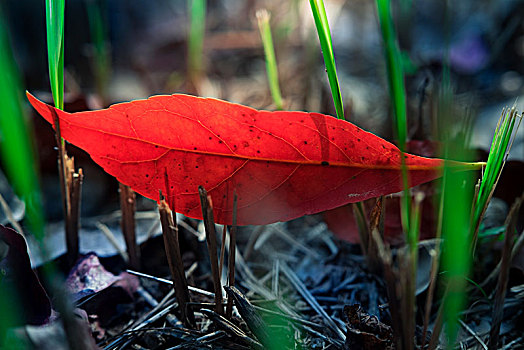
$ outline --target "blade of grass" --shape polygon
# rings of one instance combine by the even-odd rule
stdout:
[[[404,152],[407,136],[406,97],[404,79],[404,75],[400,50],[396,39],[396,35],[393,26],[389,0],[376,0],[378,17],[385,50],[386,66],[389,90],[393,105],[394,124],[399,148]]]
[[[459,314],[465,306],[466,300],[466,282],[471,266],[471,257],[469,239],[470,226],[469,215],[471,209],[470,202],[472,195],[473,181],[471,174],[452,172],[445,166],[446,187],[444,190],[444,214],[443,231],[444,245],[442,257],[443,270],[447,271],[447,280],[448,288],[445,294],[443,302],[444,308],[443,307],[446,333],[449,340],[448,344],[454,344],[459,327]]]
[[[63,68],[64,64],[64,24],[65,0],[46,0],[46,29],[48,54],[49,76],[52,94],[56,108],[63,110],[64,104],[63,98],[64,94]],[[64,218],[66,222],[70,208],[68,186],[66,182],[66,162],[65,143],[61,136],[57,142],[59,149],[59,169],[62,194],[64,201]],[[55,119],[56,132],[59,137],[60,133],[58,118]]]
[[[56,108],[63,109],[64,103],[64,82],[63,78],[64,60],[64,24],[65,0],[46,0],[46,27],[49,69],[49,75],[52,93]]]
[[[386,69],[390,96],[393,106],[394,131],[401,154],[402,176],[402,181],[404,189],[404,194],[401,200],[401,214],[403,230],[409,236],[412,231],[410,229],[410,217],[409,213],[411,199],[408,189],[408,179],[404,153],[406,151],[407,129],[406,95],[401,53],[398,44],[393,26],[391,11],[391,5],[389,0],[376,0],[378,18],[384,45],[384,51],[386,63]],[[408,242],[413,242],[412,238],[408,237]]]
[[[481,220],[485,212],[493,194],[501,174],[515,135],[519,127],[523,117],[518,115],[515,108],[510,109],[504,109],[497,125],[490,149],[486,166],[481,182],[478,195],[474,209],[472,243],[472,251],[474,250],[476,243]]]
[[[466,287],[471,266],[471,254],[469,250],[470,229],[471,225],[470,221],[475,178],[472,173],[459,173],[451,170],[451,161],[445,161],[442,184],[442,195],[440,199],[438,233],[443,239],[441,256],[436,258],[441,261],[445,279],[442,302],[438,312],[429,347],[430,349],[437,345],[442,326],[444,327],[450,348],[454,343],[460,326],[459,321],[460,313],[465,305],[467,296]],[[442,158],[447,159],[451,156],[462,160],[471,158],[466,143],[470,136],[464,133],[460,133],[453,137],[453,124],[460,123],[459,129],[464,130],[463,126],[468,120],[459,115],[454,115],[453,108],[454,103],[449,71],[449,67],[445,65],[442,78],[442,83],[438,93],[438,109],[437,113],[438,129],[438,136],[444,146],[442,152]]]
[[[446,273],[446,288],[442,303],[442,309],[444,325],[449,345],[455,344],[456,339],[459,328],[460,313],[466,305],[467,298],[466,287],[472,263],[472,255],[470,249],[470,243],[472,199],[474,195],[474,174],[465,172],[459,173],[452,170],[447,161],[445,163],[443,178],[443,211],[442,234],[443,239],[442,268]],[[451,134],[448,129],[445,133],[444,143],[445,145],[444,156],[447,160],[451,154],[454,158],[465,159],[471,158],[466,146],[467,135],[461,134],[451,139]],[[440,97],[443,114],[439,115],[445,126],[447,121],[452,117],[451,112],[452,100],[451,89],[449,83],[449,71],[444,72],[444,86]]]
[[[404,190],[401,199],[401,221],[403,230],[406,236],[407,250],[399,256],[399,265],[402,271],[410,271],[399,275],[400,281],[401,294],[397,296],[400,310],[399,316],[403,324],[397,337],[402,337],[396,340],[405,349],[414,349],[415,319],[415,289],[417,258],[417,245],[419,236],[420,208],[422,197],[417,196],[413,208],[411,204],[411,195],[408,189],[408,177],[405,156],[407,136],[406,94],[404,80],[404,74],[401,55],[396,34],[394,30],[391,9],[391,2],[387,0],[376,0],[377,12],[384,48],[384,52],[389,93],[393,109],[393,128],[400,151],[401,163],[401,178]]]
[[[337,74],[334,54],[331,35],[323,0],[310,0],[310,5],[313,15],[323,55],[326,69],[333,99],[338,120],[339,119],[345,119],[341,93],[339,82]]]
[[[278,78],[278,72],[270,25],[270,13],[266,10],[258,10],[256,14],[259,29],[264,49],[267,73],[271,94],[276,107],[279,111],[283,109],[283,105]]]
[[[2,6],[0,6],[0,70],[2,74],[2,82],[0,86],[0,152],[4,168],[15,191],[25,202],[28,220],[32,230],[38,237],[42,237],[44,230],[44,221],[40,188],[38,180],[34,150],[31,142],[32,138],[30,128],[26,121],[26,117],[22,105],[21,85],[20,76],[13,57]]]
[[[94,52],[92,64],[95,78],[96,89],[99,96],[104,99],[107,97],[107,84],[109,79],[111,68],[110,54],[108,36],[107,19],[105,15],[107,12],[105,0],[85,0],[91,41],[93,45]]]
[[[201,76],[203,72],[203,44],[205,31],[206,15],[206,0],[188,0],[188,8],[190,15],[190,22],[188,38],[188,77],[190,81],[194,86],[198,87]]]

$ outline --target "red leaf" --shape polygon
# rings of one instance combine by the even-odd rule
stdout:
[[[60,120],[61,134],[63,138],[88,152],[95,162],[120,181],[148,198],[158,199],[160,190],[166,195],[170,207],[190,217],[201,218],[198,185],[205,187],[213,200],[214,215],[217,223],[231,224],[233,189],[238,193],[238,224],[266,224],[278,221],[284,221],[373,197],[401,191],[399,150],[392,144],[345,121],[317,113],[258,111],[248,107],[219,100],[185,95],[155,96],[148,99],[113,105],[108,109],[75,113],[63,112],[41,102],[28,93],[28,99],[37,111],[52,125],[55,110]],[[438,170],[443,164],[443,160],[407,155],[410,187],[439,177]],[[474,165],[460,164],[459,167],[474,169]]]

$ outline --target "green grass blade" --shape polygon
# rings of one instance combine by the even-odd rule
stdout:
[[[203,73],[203,44],[205,31],[206,15],[206,0],[189,0],[188,4],[190,15],[190,23],[188,41],[188,72],[191,79],[198,80],[198,77]]]
[[[409,212],[411,205],[411,200],[408,189],[408,179],[404,153],[406,149],[407,134],[406,97],[402,59],[401,53],[398,44],[393,26],[389,0],[376,0],[378,17],[384,45],[384,51],[386,63],[386,69],[390,96],[393,106],[394,129],[401,155],[402,167],[402,181],[404,189],[404,193],[401,203],[401,215],[404,232],[408,235],[408,242],[414,242],[413,237],[410,237],[412,230],[410,230],[410,217]]]
[[[65,0],[46,0],[46,27],[49,70],[49,74],[52,93],[55,105],[58,109],[63,109],[64,99],[64,78],[63,74],[64,66],[64,22]]]
[[[90,35],[93,46],[94,52],[92,64],[95,77],[96,89],[100,97],[105,98],[107,97],[107,86],[109,79],[111,68],[111,62],[108,37],[107,20],[105,14],[107,10],[105,0],[86,0],[86,8],[89,26]]]
[[[445,166],[444,175],[445,179],[444,198],[443,242],[444,246],[442,257],[443,270],[446,271],[447,289],[443,300],[444,310],[445,328],[450,344],[454,344],[459,327],[458,321],[460,313],[466,304],[466,282],[471,266],[470,237],[470,217],[474,179],[471,172],[455,172],[450,166]]]
[[[380,27],[385,49],[386,66],[389,90],[393,105],[394,124],[399,148],[404,152],[407,138],[406,95],[404,80],[404,76],[401,53],[397,41],[395,32],[393,26],[389,0],[376,0],[378,16]]]
[[[332,42],[329,26],[323,0],[310,0],[310,4],[312,11],[322,51],[329,82],[337,116],[338,119],[345,119],[340,87],[337,74]]]
[[[481,219],[488,205],[501,173],[512,143],[511,141],[517,131],[523,116],[518,115],[515,108],[510,109],[504,109],[497,125],[491,145],[485,170],[482,178],[480,187],[474,210],[473,223],[474,227],[473,238],[473,244],[475,244]]]
[[[442,196],[441,200],[443,249],[442,250],[442,268],[446,273],[443,277],[446,283],[442,307],[439,311],[444,321],[444,328],[448,339],[449,349],[454,345],[460,326],[459,319],[462,311],[466,305],[467,299],[466,288],[472,261],[472,255],[470,250],[471,214],[474,192],[475,177],[473,172],[458,172],[454,169],[453,162],[448,158],[459,159],[471,159],[472,155],[468,152],[467,141],[471,136],[466,133],[459,133],[455,136],[452,130],[467,130],[468,119],[460,115],[454,115],[453,91],[450,79],[449,66],[445,65],[443,73],[442,82],[438,95],[438,109],[437,116],[439,124],[438,132],[443,145],[442,156],[446,161],[444,166]],[[435,339],[440,334],[438,330],[431,339]]]
[[[275,54],[270,25],[270,15],[268,11],[264,10],[259,10],[256,14],[259,29],[263,44],[265,55],[267,74],[272,97],[277,109],[282,111],[283,107],[283,103],[278,79],[278,71]]]
[[[2,74],[2,82],[0,86],[0,153],[7,176],[15,191],[25,201],[28,221],[34,233],[40,236],[43,234],[44,222],[40,188],[38,180],[35,158],[30,129],[27,125],[22,103],[23,99],[22,95],[23,91],[19,73],[13,58],[4,15],[0,5],[0,70]]]

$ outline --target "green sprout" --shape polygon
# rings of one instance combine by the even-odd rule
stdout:
[[[408,189],[408,176],[404,153],[406,151],[407,131],[406,93],[405,88],[402,58],[394,30],[389,0],[376,0],[378,17],[384,45],[384,50],[389,91],[393,107],[394,129],[399,148],[401,152],[402,180],[404,190],[404,194],[401,200],[401,211],[402,223],[404,231],[408,236],[408,242],[413,242],[414,238],[409,236],[411,235],[409,210],[411,201]]]
[[[322,51],[332,95],[338,119],[345,119],[341,93],[339,82],[336,69],[332,40],[323,0],[310,0],[310,4],[312,11]]]
[[[392,98],[393,108],[394,123],[398,144],[401,151],[405,151],[405,147],[407,138],[406,96],[402,60],[402,56],[398,44],[393,26],[390,4],[390,0],[376,0],[379,23],[385,48],[385,53],[389,91]]]
[[[271,94],[276,107],[279,111],[283,109],[283,105],[278,78],[278,71],[273,43],[269,21],[270,21],[270,15],[268,11],[264,10],[259,10],[256,14],[259,29],[263,44],[265,55],[267,73]]]
[[[472,172],[457,172],[445,164],[444,172],[445,186],[443,192],[444,197],[443,204],[443,220],[442,233],[443,241],[442,268],[446,273],[447,288],[443,300],[443,308],[446,332],[450,344],[454,344],[459,327],[459,316],[467,301],[466,291],[467,279],[471,268],[470,237],[469,233],[471,228],[470,217],[474,178]],[[455,148],[456,153],[461,151]]]
[[[64,104],[64,22],[65,0],[46,0],[46,25],[49,71],[49,75],[54,102],[56,107],[63,110]]]
[[[512,137],[520,125],[523,116],[518,116],[515,107],[503,110],[495,131],[487,161],[486,167],[483,174],[475,204],[473,220],[473,239],[472,243],[474,248],[481,220],[485,212],[493,194],[503,168],[512,143]],[[516,124],[517,118],[519,122]]]
[[[199,78],[203,70],[203,44],[205,31],[206,13],[206,0],[189,0],[188,3],[190,15],[190,22],[188,42],[188,70],[190,78],[194,83]]]
[[[111,69],[110,52],[108,44],[108,34],[106,25],[107,21],[104,15],[105,7],[105,0],[104,2],[96,0],[86,0],[86,7],[90,33],[94,51],[93,54],[93,68],[97,92],[101,98],[105,98],[107,95],[107,85],[109,78]]]

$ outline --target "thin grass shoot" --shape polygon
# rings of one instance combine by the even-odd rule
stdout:
[[[490,201],[502,171],[514,138],[522,120],[522,116],[518,114],[515,108],[505,108],[502,113],[496,128],[490,149],[486,166],[480,184],[479,190],[474,209],[473,226],[473,240],[472,244],[475,245],[481,220],[485,212]]]
[[[106,0],[90,0],[86,2],[86,8],[90,34],[93,51],[92,63],[97,93],[102,98],[107,98],[107,86],[111,71],[111,59],[108,36],[109,37],[107,25],[108,23],[106,16]]]
[[[206,20],[206,0],[188,0],[188,8],[190,16],[190,21],[188,37],[188,58],[187,56],[188,74],[189,78],[194,84],[198,82],[203,71],[203,48]]]
[[[267,73],[271,94],[275,105],[278,110],[283,110],[283,103],[279,83],[278,74],[278,70],[273,42],[270,25],[270,13],[266,10],[259,10],[256,14],[259,29],[264,49]]]
[[[336,68],[335,59],[332,41],[331,34],[323,0],[310,0],[310,4],[312,11],[319,39],[325,64],[327,74],[334,103],[337,116],[338,119],[345,119],[341,91]]]
[[[390,97],[393,107],[393,128],[401,154],[402,184],[403,182],[404,192],[401,201],[401,216],[403,229],[407,237],[407,242],[414,242],[413,238],[408,236],[412,233],[410,226],[410,217],[411,197],[408,190],[408,177],[404,153],[406,151],[407,133],[407,119],[406,94],[401,52],[398,46],[398,41],[393,26],[390,1],[386,0],[376,0],[377,11],[382,38],[383,39],[387,78]]]
[[[64,27],[65,5],[65,0],[46,0],[46,28],[49,70],[49,75],[52,93],[54,101],[56,107],[63,110],[64,104]]]

